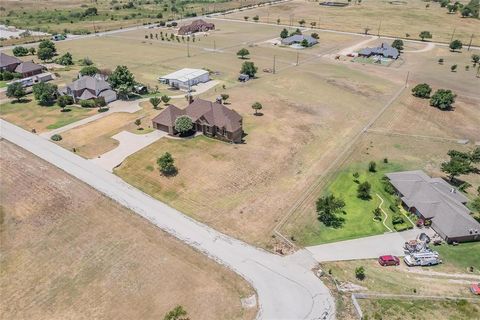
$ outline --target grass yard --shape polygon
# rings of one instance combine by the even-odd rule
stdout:
[[[2,254],[0,265],[0,285],[2,296],[0,311],[1,319],[163,319],[165,313],[177,305],[183,305],[190,317],[197,319],[255,319],[256,309],[243,309],[240,299],[253,295],[254,291],[243,279],[152,225],[146,220],[133,213],[62,171],[3,139],[0,143],[0,175],[2,195],[0,205],[0,247]]]
[[[0,105],[0,117],[5,120],[13,123],[29,131],[35,129],[37,133],[39,133],[64,126],[82,119],[97,113],[97,109],[87,109],[79,107],[71,107],[71,111],[67,112],[61,112],[61,108],[56,105],[45,107],[38,105],[32,95],[27,96],[28,102],[9,102]]]
[[[472,267],[474,268],[474,273],[480,274],[480,242],[473,242],[471,243],[463,243],[457,246],[445,245],[434,247],[434,250],[438,251],[441,256],[444,263],[438,267],[439,270],[449,272],[447,271],[466,273],[470,272],[469,268]]]
[[[327,227],[319,222],[314,223],[304,229],[294,237],[303,245],[309,245],[347,240],[357,238],[379,234],[389,231],[380,221],[374,221],[372,211],[380,205],[381,201],[378,197],[377,194],[384,200],[382,207],[389,216],[386,223],[393,230],[393,225],[391,221],[393,213],[389,207],[394,204],[394,197],[384,191],[384,187],[381,180],[385,173],[399,171],[403,168],[395,164],[387,164],[379,162],[377,165],[377,172],[373,173],[368,171],[368,163],[364,163],[353,165],[339,172],[324,192],[325,195],[332,194],[345,200],[344,214],[337,214],[346,220],[342,227],[338,228]],[[359,173],[359,182],[368,181],[371,185],[371,200],[362,200],[357,197],[357,193],[358,183],[354,182],[353,172]],[[385,218],[382,214],[382,220]]]
[[[401,266],[395,267],[381,267],[376,259],[369,260],[340,261],[334,262],[322,263],[322,269],[326,271],[331,271],[332,275],[341,283],[351,283],[365,288],[366,293],[402,294],[417,295],[450,296],[476,298],[471,293],[469,289],[470,284],[475,281],[467,277],[452,277],[434,274],[429,271],[439,271],[437,267],[427,268],[407,268],[401,260]],[[364,267],[366,277],[362,280],[358,280],[355,276],[355,269],[360,266]],[[480,303],[480,296],[478,300]]]
[[[419,39],[419,32],[426,30],[433,34],[433,41],[449,42],[455,28],[455,37],[468,44],[471,34],[474,33],[473,44],[480,45],[479,20],[472,18],[466,19],[461,17],[459,13],[455,14],[448,14],[446,8],[441,8],[439,3],[429,3],[428,9],[425,2],[420,0],[411,0],[399,5],[393,4],[389,1],[375,0],[362,1],[360,5],[352,3],[348,7],[338,8],[320,6],[318,2],[296,0],[273,6],[258,8],[243,12],[236,12],[225,17],[242,21],[246,15],[251,22],[253,17],[258,15],[259,21],[275,24],[279,18],[281,24],[293,25],[298,26],[301,19],[306,22],[305,26],[310,27],[310,22],[315,22],[317,28],[330,29],[360,33],[364,33],[367,27],[370,34],[406,38]],[[461,1],[466,4],[469,1]]]
[[[399,320],[428,320],[432,319],[445,320],[452,320],[479,319],[480,307],[480,303],[475,303],[465,300],[450,301],[450,300],[441,301],[423,300],[406,300],[384,299],[360,299],[359,302],[366,319]]]

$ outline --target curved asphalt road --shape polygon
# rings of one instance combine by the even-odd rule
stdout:
[[[250,282],[257,292],[259,305],[258,319],[335,319],[335,306],[334,301],[328,290],[311,270],[315,262],[308,252],[302,250],[291,256],[283,257],[277,256],[230,237],[192,219],[178,211],[134,188],[113,174],[43,138],[22,129],[3,120],[0,120],[0,137],[5,139],[23,148],[72,175],[109,197],[147,219],[152,223],[220,263],[230,268]]]

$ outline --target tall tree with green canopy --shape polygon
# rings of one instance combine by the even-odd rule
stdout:
[[[159,169],[161,173],[167,176],[175,174],[177,170],[174,164],[174,160],[172,156],[169,152],[165,152],[162,156],[157,159],[157,164],[159,165]]]
[[[57,63],[61,65],[68,66],[72,65],[74,64],[72,56],[69,52],[67,52],[56,60]]]
[[[412,90],[412,94],[416,97],[423,98],[429,98],[432,90],[430,86],[428,84],[424,83],[416,85]]]
[[[283,40],[284,39],[287,38],[289,34],[287,29],[285,28],[281,31],[280,36]]]
[[[16,82],[9,84],[7,87],[6,96],[10,98],[14,98],[17,99],[18,103],[22,98],[26,96],[26,92],[24,87],[23,86],[20,82]]]
[[[40,82],[40,83],[33,85],[32,89],[34,97],[38,101],[40,105],[47,106],[52,104],[55,100],[57,93],[57,89],[58,89],[57,85],[56,85],[49,83]]]
[[[404,45],[403,41],[399,39],[395,39],[392,43],[392,47],[397,49],[398,51],[402,51],[403,49],[403,45]]]
[[[89,65],[82,67],[79,72],[82,76],[94,76],[94,75],[99,73],[100,71],[98,68],[92,65]]]
[[[456,96],[451,90],[439,89],[432,96],[430,100],[430,105],[438,108],[442,110],[446,110],[450,109],[455,101]]]
[[[328,196],[321,197],[317,200],[316,205],[316,209],[318,220],[328,227],[338,228],[341,227],[344,222],[344,218],[337,216],[337,213],[341,212],[345,206],[345,202],[341,198],[337,198],[333,195],[326,195]]]
[[[109,77],[108,80],[112,87],[113,88],[118,90],[120,95],[124,97],[128,98],[128,96],[133,90],[135,83],[135,79],[133,75],[126,66],[117,66],[116,68]]]
[[[357,190],[357,197],[363,200],[367,200],[371,199],[370,190],[371,192],[371,186],[369,182],[367,181],[364,182],[359,184]]]
[[[249,61],[245,61],[242,65],[240,72],[241,74],[245,74],[252,78],[254,78],[256,73],[257,73],[258,69],[253,62]]]
[[[453,53],[454,52],[457,50],[460,50],[461,49],[463,45],[461,41],[459,40],[454,40],[449,44],[449,47]]]
[[[449,176],[450,181],[453,181],[455,177],[461,175],[470,173],[473,169],[471,165],[466,161],[462,159],[458,158],[452,158],[447,162],[443,162],[441,165],[441,170]]]
[[[420,32],[419,36],[423,42],[424,41],[426,40],[424,39],[430,39],[432,38],[432,34],[428,31],[423,31],[421,32]]]
[[[180,133],[180,136],[184,136],[190,132],[193,128],[193,123],[192,119],[188,116],[184,115],[177,117],[174,124],[175,130]]]
[[[239,50],[236,55],[240,57],[242,59],[246,59],[244,58],[250,54],[250,53],[247,49],[243,48]]]

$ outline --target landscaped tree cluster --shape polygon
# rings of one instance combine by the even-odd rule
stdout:
[[[189,134],[192,131],[193,127],[193,123],[192,119],[189,116],[183,115],[176,118],[174,125],[176,131],[179,132],[180,136],[185,136]]]
[[[245,74],[252,78],[254,78],[258,70],[259,69],[255,66],[254,62],[248,61],[244,61],[246,62],[243,62],[240,72],[241,74]]]
[[[39,47],[37,51],[37,57],[43,61],[51,60],[56,54],[57,51],[55,45],[52,41],[48,40],[42,40],[39,45]]]
[[[53,104],[56,98],[57,94],[57,89],[58,89],[57,85],[56,85],[49,83],[40,82],[40,83],[33,85],[32,89],[34,97],[38,102],[40,105],[45,106],[49,106]]]
[[[450,157],[449,161],[441,163],[441,169],[444,173],[448,174],[450,181],[453,181],[457,176],[462,175],[473,173],[478,173],[479,169],[475,166],[480,163],[480,147],[476,147],[476,148],[469,152],[463,152],[455,150],[451,150],[447,153]]]
[[[135,79],[133,75],[126,66],[117,66],[113,73],[109,76],[108,81],[111,84],[112,88],[116,89],[120,97],[124,98],[128,98],[129,95],[133,90],[135,83]]]
[[[337,198],[333,195],[327,195],[318,199],[316,203],[316,209],[319,222],[320,220],[326,227],[340,228],[343,224],[345,220],[343,217],[338,216],[338,213],[342,212],[345,206],[345,202],[341,198]]]

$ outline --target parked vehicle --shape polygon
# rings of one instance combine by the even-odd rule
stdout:
[[[471,292],[476,295],[480,295],[480,283],[476,283],[478,284],[472,284],[470,288]]]
[[[413,253],[404,257],[404,262],[409,266],[429,266],[436,265],[442,263],[442,261],[439,256],[438,252],[437,252],[429,250],[428,251],[420,252]]]
[[[398,266],[400,263],[400,261],[398,257],[390,255],[383,255],[385,256],[380,256],[378,259],[378,261],[381,266]]]

